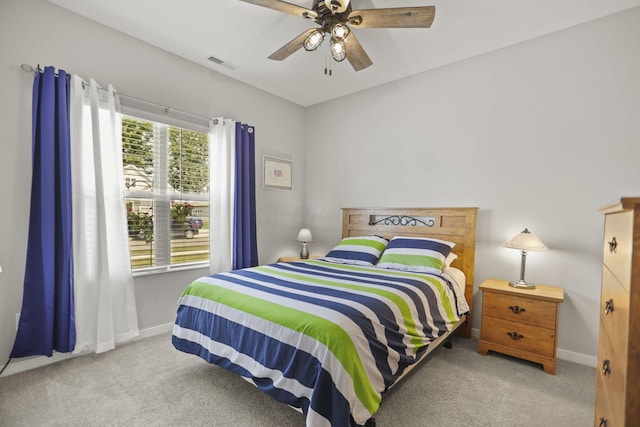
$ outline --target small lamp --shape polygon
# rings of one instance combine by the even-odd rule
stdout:
[[[300,254],[301,259],[309,259],[309,254],[306,243],[313,242],[312,235],[308,228],[302,228],[299,232],[297,237],[297,241],[302,242],[302,246]]]
[[[520,279],[517,283],[510,282],[509,285],[513,287],[527,289],[534,289],[536,286],[525,281],[525,267],[527,251],[544,251],[548,250],[547,246],[535,235],[525,228],[522,232],[514,236],[510,239],[503,243],[503,247],[521,250],[521,262]]]

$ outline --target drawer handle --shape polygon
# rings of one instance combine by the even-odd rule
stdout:
[[[516,305],[517,306],[509,306],[508,308],[515,314],[520,314],[526,311],[526,309]]]
[[[600,422],[598,426],[599,427],[606,427],[607,425],[607,418],[605,417],[601,417],[599,420]]]
[[[613,299],[609,299],[609,300],[605,302],[604,314],[607,315],[610,313],[611,313],[615,310],[614,309]]]
[[[507,336],[508,335],[514,340],[519,340],[523,338],[524,338],[524,336],[516,332],[507,332]]]
[[[615,235],[610,242],[608,242],[610,253],[615,253],[617,248],[617,241],[615,237]]]
[[[610,361],[609,359],[604,359],[602,363],[602,373],[604,376],[609,375],[611,374]]]

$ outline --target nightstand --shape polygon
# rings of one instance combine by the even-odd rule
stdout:
[[[493,279],[487,279],[478,288],[483,291],[482,318],[478,353],[485,355],[490,350],[542,364],[546,373],[555,375],[557,340],[558,316],[559,304],[564,301],[563,288],[541,285],[536,285],[535,289],[520,289],[509,286],[508,281]]]
[[[282,257],[278,258],[277,262],[291,262],[300,261],[303,259],[299,256],[284,256],[286,257]],[[315,255],[311,255],[310,254],[309,259],[316,259],[321,257],[316,255]]]

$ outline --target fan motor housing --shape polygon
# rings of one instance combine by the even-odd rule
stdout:
[[[345,12],[350,2],[347,0],[325,0],[324,2],[327,7],[331,11],[335,13],[341,13]]]

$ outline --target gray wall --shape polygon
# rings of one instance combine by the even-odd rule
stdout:
[[[596,209],[623,196],[640,196],[640,7],[623,13],[342,98],[306,109],[306,193],[307,223],[317,237],[311,252],[329,249],[340,236],[340,208],[378,206],[401,207],[444,206],[479,206],[475,286],[487,278],[518,279],[520,254],[500,244],[527,226],[551,248],[548,252],[530,252],[527,262],[527,280],[565,288],[565,302],[560,307],[559,357],[596,364],[603,220]],[[480,328],[480,291],[475,294],[474,328]],[[339,123],[332,132],[315,132],[314,123]]]
[[[304,155],[302,141],[304,137],[304,111],[302,107],[194,64],[55,6],[44,0],[0,1],[0,114],[3,130],[2,155],[0,159],[0,200],[4,201],[0,214],[0,263],[3,271],[0,275],[0,364],[4,364],[10,353],[15,335],[15,314],[20,311],[28,225],[31,170],[31,89],[34,76],[21,71],[20,63],[52,65],[87,78],[94,77],[102,86],[111,83],[121,93],[209,117],[224,116],[255,125],[257,158],[264,153],[289,155],[294,161],[294,190],[260,190],[261,180],[257,184],[259,254],[261,263],[272,262],[282,254],[295,254],[297,249],[295,238],[303,222]],[[140,329],[146,329],[174,321],[177,298],[189,281],[204,274],[207,270],[191,270],[181,272],[135,278],[135,286]]]

